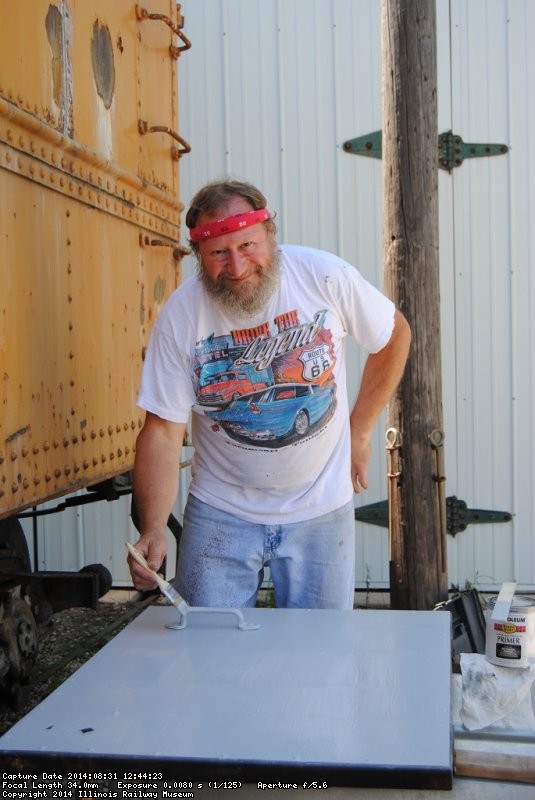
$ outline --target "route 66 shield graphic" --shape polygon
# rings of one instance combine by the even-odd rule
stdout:
[[[313,382],[317,381],[325,373],[333,367],[333,360],[330,353],[328,344],[324,344],[304,351],[299,355],[299,359],[303,364],[303,378],[308,381]]]

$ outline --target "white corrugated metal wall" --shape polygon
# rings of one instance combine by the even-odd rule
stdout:
[[[468,161],[450,177],[445,176],[441,184],[441,272],[447,289],[442,303],[445,332],[443,350],[452,350],[445,361],[444,404],[446,413],[448,493],[465,499],[471,507],[512,511],[513,523],[470,527],[449,548],[450,576],[458,581],[475,580],[484,587],[515,578],[525,590],[535,587],[535,554],[532,505],[533,467],[530,456],[534,442],[533,340],[530,329],[530,311],[533,303],[534,235],[530,220],[530,203],[535,185],[535,162],[528,144],[534,121],[533,85],[535,62],[531,41],[535,28],[535,8],[529,0],[451,0],[450,123],[446,121],[443,101],[441,121],[469,142],[508,143],[511,151],[505,156]]]
[[[531,278],[535,248],[530,211],[535,165],[528,145],[534,128],[535,57],[529,41],[535,31],[535,6],[528,0],[437,0],[439,131],[452,129],[467,142],[502,142],[511,146],[508,155],[467,161],[450,175],[440,171],[440,229],[446,491],[476,508],[512,511],[514,522],[491,525],[472,525],[448,541],[450,582],[461,585],[470,580],[491,591],[504,580],[516,579],[521,590],[535,589],[535,546],[532,531],[532,451],[535,435],[531,308],[535,299]],[[192,145],[192,152],[181,161],[181,194],[186,203],[203,182],[225,174],[243,177],[262,186],[277,217],[280,241],[300,242],[338,252],[375,283],[381,285],[381,163],[343,152],[343,141],[381,128],[380,33],[380,1],[370,0],[182,0],[186,32],[194,47],[181,57],[181,133]],[[74,568],[93,560],[110,565],[117,584],[128,582],[121,542],[131,534],[125,501],[68,512],[68,522],[39,524],[41,552],[48,552],[46,568],[60,568],[53,562],[62,544],[71,559],[61,568]],[[387,534],[383,528],[357,525],[357,570],[359,585],[388,586]],[[376,433],[370,490],[357,503],[376,502],[386,496],[383,424]],[[364,357],[354,352],[354,392]]]

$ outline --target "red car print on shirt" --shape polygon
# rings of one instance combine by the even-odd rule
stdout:
[[[258,389],[266,388],[268,384],[264,381],[255,382],[251,381],[250,375],[245,371],[241,370],[231,370],[219,373],[213,376],[199,389],[197,399],[199,404],[211,406],[223,406],[242,395]]]

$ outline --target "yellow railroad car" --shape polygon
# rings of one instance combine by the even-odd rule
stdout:
[[[5,618],[8,605],[28,633],[35,634],[26,608],[32,605],[31,581],[22,581],[19,573],[27,569],[16,514],[45,501],[107,480],[131,470],[141,417],[135,401],[143,355],[151,328],[165,300],[180,281],[180,216],[183,209],[179,191],[180,158],[190,150],[178,131],[178,67],[181,53],[189,48],[180,7],[174,0],[90,0],[0,0],[0,546],[2,586],[11,590],[1,612]],[[0,684],[23,682],[35,653],[26,639],[26,653],[0,658]]]

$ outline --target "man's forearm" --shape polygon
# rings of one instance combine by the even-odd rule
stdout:
[[[136,546],[153,570],[159,570],[167,551],[166,525],[177,494],[179,481],[179,459],[186,425],[167,422],[151,414],[147,414],[144,426],[137,439],[133,486],[134,498],[139,520],[139,528],[141,536]],[[150,590],[156,586],[153,576],[129,556],[128,560],[134,584],[140,590]]]
[[[395,390],[403,374],[409,350],[411,337],[409,325],[398,310],[395,317],[395,325],[391,338],[385,347],[377,353],[369,356],[366,362],[356,403],[351,414],[351,426],[353,434],[370,438],[379,416]]]
[[[179,461],[185,425],[173,425],[149,418],[137,439],[133,486],[134,497],[138,514],[141,534],[164,534],[168,518],[176,498],[179,484]]]
[[[368,468],[371,452],[371,437],[379,416],[392,395],[401,379],[407,358],[410,344],[410,329],[405,319],[400,313],[396,312],[394,330],[388,343],[381,351],[368,357],[363,373],[358,397],[350,417],[351,439],[351,478],[355,492],[368,488]]]

